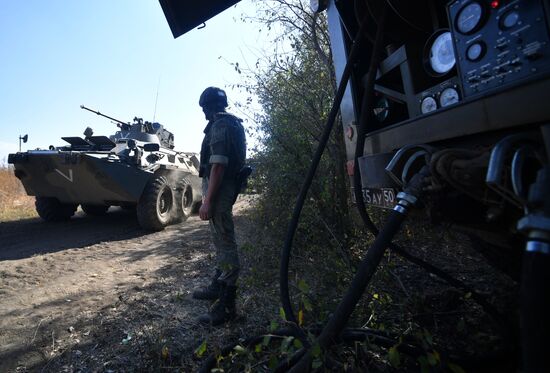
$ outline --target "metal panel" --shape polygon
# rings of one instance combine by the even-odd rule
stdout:
[[[344,33],[337,8],[333,0],[330,0],[327,9],[327,15],[331,52],[332,50],[333,61],[337,83],[339,86],[344,69],[347,63],[347,52],[344,39]],[[356,133],[355,125],[356,121],[354,104],[350,82],[348,82],[340,107],[340,111],[343,124],[344,136],[347,129],[351,126],[353,133]],[[346,149],[347,159],[353,159],[355,150],[355,142],[346,140]]]
[[[466,101],[446,110],[442,110],[430,115],[425,116],[372,133],[367,136],[364,150],[366,155],[370,154],[390,152],[410,144],[429,143],[473,134],[502,129],[528,124],[550,121],[550,107],[546,93],[550,91],[550,78],[470,102]]]
[[[384,153],[382,154],[370,155],[361,157],[358,159],[362,188],[379,188],[396,187],[398,186],[387,173],[383,171],[390,162],[393,156],[393,153]]]
[[[240,0],[159,0],[161,6],[174,37],[176,38],[196,27],[240,1]]]

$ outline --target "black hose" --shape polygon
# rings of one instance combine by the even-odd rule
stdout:
[[[363,342],[367,340],[370,342],[382,347],[390,348],[397,345],[398,350],[410,356],[416,357],[424,354],[425,353],[423,349],[410,343],[400,342],[400,338],[391,338],[381,335],[378,333],[369,333],[359,329],[345,329],[340,336],[339,339],[345,342],[354,341]]]
[[[346,294],[320,335],[316,342],[324,350],[334,342],[348,321],[356,305],[377,268],[389,243],[399,230],[406,216],[399,212],[393,210],[382,230],[368,250],[358,269]],[[289,372],[306,372],[309,370],[312,358],[312,351],[308,350],[306,354],[300,360]]]
[[[291,356],[286,359],[282,362],[274,369],[274,373],[282,373],[286,372],[300,360],[308,350],[304,348],[302,348]]]
[[[392,211],[384,227],[374,242],[368,250],[366,255],[361,263],[345,296],[318,339],[320,346],[324,348],[336,337],[346,324],[356,304],[362,295],[365,289],[376,270],[377,266],[381,260],[388,244],[394,236],[399,230],[406,216],[400,212]]]
[[[550,164],[538,170],[536,181],[530,186],[528,202],[526,208],[528,214],[518,222],[518,229],[527,235],[526,250],[523,255],[520,297],[520,324],[522,348],[523,365],[525,373],[544,372],[550,371],[550,361],[547,350],[550,333],[550,228],[547,222],[550,217],[550,201],[548,194],[550,183]]]
[[[322,155],[328,141],[337,116],[340,109],[340,105],[355,61],[361,48],[363,40],[362,36],[365,23],[363,22],[352,45],[345,68],[342,74],[341,80],[330,112],[325,127],[304,182],[298,195],[291,219],[288,227],[284,245],[281,251],[280,270],[280,295],[282,307],[285,313],[285,318],[289,321],[294,324],[295,328],[300,329],[292,308],[289,292],[288,277],[290,256],[293,240],[307,193],[310,187]],[[302,331],[301,341],[306,345],[307,339]]]
[[[525,373],[546,372],[550,371],[550,362],[548,358],[548,337],[550,333],[550,255],[538,253],[524,252],[523,262],[520,299],[520,325],[522,345],[523,368]]]

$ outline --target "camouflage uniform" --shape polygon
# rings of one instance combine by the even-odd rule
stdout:
[[[208,189],[208,178],[213,163],[223,164],[225,167],[223,179],[209,212],[210,219],[209,223],[213,243],[216,249],[217,268],[222,272],[218,280],[228,285],[235,285],[238,277],[240,266],[235,237],[232,208],[239,191],[236,181],[237,172],[244,166],[246,154],[246,142],[242,120],[228,113],[220,112],[215,115],[213,120],[209,122],[204,131],[205,135],[201,149],[201,156],[200,175],[203,179],[203,197]]]

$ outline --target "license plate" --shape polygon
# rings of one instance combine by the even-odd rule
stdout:
[[[392,209],[396,203],[396,191],[392,188],[382,188],[378,189],[370,188],[364,188],[363,191],[363,196],[365,203],[379,207]]]

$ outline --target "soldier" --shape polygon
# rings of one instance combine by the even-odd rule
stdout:
[[[205,135],[201,148],[200,163],[200,176],[203,182],[203,202],[199,211],[200,219],[209,221],[212,240],[216,250],[217,267],[214,276],[210,285],[193,293],[194,299],[211,300],[216,300],[209,313],[200,317],[199,321],[206,324],[219,325],[233,318],[235,314],[236,283],[239,274],[240,266],[234,231],[232,208],[239,191],[237,176],[245,164],[246,152],[246,140],[242,120],[226,112],[227,102],[227,96],[223,90],[215,87],[208,87],[200,96],[199,104],[202,108],[208,123],[204,131]]]

